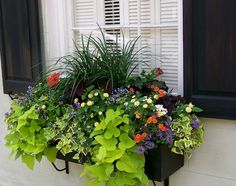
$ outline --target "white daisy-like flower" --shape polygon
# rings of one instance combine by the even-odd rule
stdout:
[[[165,108],[164,107],[162,104],[157,104],[159,105],[155,105],[155,110],[153,110],[157,112],[159,116],[162,116],[168,113],[168,110]]]

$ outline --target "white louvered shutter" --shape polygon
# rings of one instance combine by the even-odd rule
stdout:
[[[162,61],[161,66],[162,68],[165,73],[163,74],[163,78],[166,82],[170,88],[173,88],[174,92],[177,92],[178,86],[178,27],[171,27],[173,28],[165,29],[161,29],[161,33],[160,37],[161,41],[161,50],[160,54],[162,57]],[[177,0],[160,0],[160,12],[161,14],[160,19],[160,23],[164,25],[176,24],[177,26],[178,22],[178,4]]]

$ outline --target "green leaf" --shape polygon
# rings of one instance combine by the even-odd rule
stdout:
[[[202,112],[203,110],[201,108],[194,106],[192,110],[194,112]]]
[[[116,127],[111,127],[113,128],[108,128],[104,134],[104,137],[107,139],[109,139],[113,137],[114,136],[115,137],[119,137],[120,133],[120,130]]]
[[[23,154],[22,157],[22,162],[26,164],[28,167],[28,169],[29,167],[32,171],[34,167],[34,156],[29,155],[27,154]]]
[[[48,160],[48,161],[53,162],[55,162],[56,158],[56,157],[58,150],[56,147],[49,147],[51,148],[47,148],[44,152],[44,154]]]
[[[123,155],[125,151],[121,150],[117,150],[119,149],[112,151],[108,151],[106,155],[106,159],[105,157],[104,162],[108,163],[112,163],[116,160],[120,159]]]
[[[40,154],[42,153],[38,154],[35,156],[36,160],[40,163],[42,159],[42,154]]]
[[[106,156],[106,148],[102,146],[99,148],[99,151],[97,155],[96,154],[96,158],[100,161],[103,160]]]
[[[101,135],[97,136],[96,135],[95,139],[98,143],[105,147],[107,151],[112,151],[116,149],[116,145],[118,142],[119,141],[115,138],[114,137],[108,140]]]
[[[127,133],[122,133],[119,138],[120,142],[118,146],[121,150],[123,150],[131,148],[134,146],[135,146],[135,142],[129,137]]]

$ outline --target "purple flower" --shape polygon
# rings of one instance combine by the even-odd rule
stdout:
[[[29,96],[31,96],[32,88],[29,84],[29,86],[27,88],[26,94]]]
[[[148,149],[153,149],[155,147],[155,143],[151,141],[145,141],[144,144],[145,148]]]
[[[164,120],[165,127],[166,125],[167,127],[171,125],[171,121],[168,119]]]
[[[166,138],[166,143],[168,144],[172,144],[173,143],[173,139],[171,135],[167,135]]]
[[[151,133],[150,135],[149,133],[146,138],[146,140],[149,140],[150,141],[152,137]]]
[[[80,106],[80,103],[78,102],[73,104],[73,108],[76,109]]]
[[[157,137],[160,139],[164,138],[163,137],[163,133],[160,131],[157,132]]]
[[[7,117],[11,114],[8,112],[7,112],[5,113],[5,117]]]
[[[192,127],[193,129],[197,129],[199,126],[199,121],[196,119],[192,121]]]
[[[146,149],[142,146],[138,146],[136,149],[137,154],[141,154],[139,155],[144,154],[145,150]]]

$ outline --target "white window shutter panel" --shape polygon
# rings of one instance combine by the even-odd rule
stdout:
[[[142,62],[134,72],[135,74],[139,73],[143,70],[147,70],[146,71],[150,70],[153,66],[151,60],[153,56],[154,52],[153,45],[153,32],[151,28],[142,28],[138,26],[143,25],[149,25],[154,24],[153,19],[154,21],[153,17],[152,0],[129,0],[128,7],[129,5],[128,12],[128,20],[129,18],[128,24],[135,27],[136,25],[136,28],[130,28],[129,31],[129,38],[132,39],[137,38],[135,37],[141,36],[137,44],[137,46],[136,51],[141,49],[142,48],[143,48],[140,53],[138,57],[141,62]]]
[[[77,43],[79,43],[82,41],[80,40],[81,34],[85,35],[89,35],[93,30],[91,28],[97,27],[97,23],[99,23],[99,20],[104,20],[100,18],[99,10],[98,12],[101,3],[99,2],[102,0],[73,0],[74,23],[74,27],[77,28],[74,33],[74,38]]]
[[[165,80],[168,86],[173,89],[173,92],[178,92],[178,28],[176,27],[177,28],[165,29],[161,29],[160,37],[161,41],[161,50],[160,54],[161,58],[161,66],[164,72],[163,76],[162,76],[164,81]],[[174,24],[178,25],[178,4],[177,0],[160,0],[160,20],[161,24],[167,25]]]

